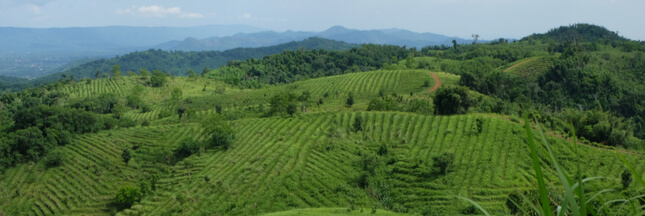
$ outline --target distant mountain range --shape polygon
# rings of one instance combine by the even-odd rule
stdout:
[[[308,38],[308,39],[271,46],[255,48],[238,48],[225,51],[202,51],[198,52],[192,51],[188,52],[180,51],[165,51],[156,49],[152,49],[145,51],[139,51],[108,59],[100,59],[73,66],[61,72],[55,73],[36,79],[29,81],[33,84],[45,84],[60,80],[63,74],[69,77],[73,77],[77,79],[86,78],[95,78],[96,72],[105,73],[111,69],[113,65],[120,65],[123,72],[132,71],[138,72],[142,68],[150,70],[161,70],[165,72],[169,72],[174,75],[186,76],[189,70],[200,72],[206,67],[214,69],[227,64],[230,60],[243,60],[253,58],[260,59],[268,55],[280,53],[287,50],[309,49],[326,50],[330,51],[337,50],[346,50],[360,46],[355,44],[350,44],[343,42],[319,38]]]
[[[430,45],[449,45],[453,39],[460,43],[471,43],[471,40],[430,33],[417,33],[400,29],[370,30],[362,30],[348,29],[341,26],[336,26],[321,32],[288,31],[282,32],[266,31],[262,29],[243,25],[214,25],[195,27],[125,27],[121,26],[105,27],[70,28],[49,28],[45,29],[29,28],[0,27],[0,75],[32,79],[63,71],[64,67],[75,61],[78,64],[101,58],[112,57],[138,51],[144,51],[152,48],[173,51],[222,51],[237,48],[255,48],[273,46],[294,41],[301,41],[311,37],[329,39],[354,44],[386,44],[419,48]]]
[[[137,50],[144,50],[172,40],[177,40],[184,39],[188,37],[205,38],[215,36],[219,37],[231,35],[239,33],[249,33],[262,31],[262,29],[243,25],[210,25],[212,26],[188,27],[125,27],[121,26],[105,27],[70,28],[45,28],[47,29],[26,28],[0,27],[0,54],[15,53],[63,53],[67,54],[72,53],[103,53],[113,55],[120,54]]]
[[[282,33],[271,31],[266,31],[254,33],[241,33],[230,36],[220,37],[213,37],[200,40],[193,37],[180,41],[171,41],[155,47],[160,49],[169,50],[196,51],[219,50],[225,50],[240,47],[258,47],[269,46],[294,41],[301,40],[311,37],[316,37],[346,42],[356,44],[386,44],[419,48],[431,45],[450,45],[453,39],[460,43],[470,43],[473,41],[456,37],[452,37],[431,33],[417,33],[406,30],[400,29],[368,30],[360,30],[348,29],[341,26],[335,26],[322,32],[305,32],[287,31]]]

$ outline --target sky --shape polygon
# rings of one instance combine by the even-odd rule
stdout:
[[[397,28],[410,30],[416,32],[428,32],[464,38],[470,38],[472,34],[480,34],[480,39],[519,38],[535,33],[543,33],[556,27],[578,23],[587,23],[599,25],[630,39],[637,40],[645,40],[645,16],[643,12],[645,8],[645,0],[316,0],[166,0],[0,0],[0,27],[26,27],[37,28],[70,27],[123,26],[167,26],[182,27],[193,26],[242,24],[280,32],[288,30],[299,31],[322,31],[336,25],[359,30]]]

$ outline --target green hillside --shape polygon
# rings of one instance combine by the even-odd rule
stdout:
[[[0,96],[0,215],[553,215],[561,210],[566,215],[641,215],[645,172],[643,128],[644,56],[638,51],[627,51],[630,41],[615,45],[590,42],[577,44],[536,39],[511,43],[501,40],[485,44],[427,47],[420,50],[392,46],[366,45],[345,51],[304,50],[288,51],[258,59],[228,62],[225,67],[206,71],[205,75],[174,76],[160,70],[105,78],[76,80],[68,76],[55,83]]]
[[[173,165],[163,165],[163,149],[173,149],[185,138],[204,141],[205,135],[198,125],[174,125],[114,130],[80,136],[61,149],[66,155],[63,166],[43,170],[42,164],[26,164],[8,170],[1,180],[4,192],[2,211],[12,215],[17,212],[33,215],[64,214],[107,214],[115,210],[110,206],[118,187],[127,184],[137,184],[155,174],[160,175],[156,192],[146,196],[141,202],[122,214],[130,215],[136,212],[153,215],[181,214],[192,215],[206,212],[237,215],[257,214],[299,208],[337,207],[382,208],[419,212],[430,206],[437,212],[460,212],[469,206],[439,192],[469,197],[494,214],[508,214],[505,204],[508,194],[517,191],[528,191],[534,188],[528,149],[525,145],[521,125],[501,118],[478,115],[449,116],[445,117],[383,112],[347,112],[303,115],[297,118],[279,118],[249,119],[232,122],[238,130],[238,138],[230,150],[207,150]],[[584,146],[580,146],[585,175],[612,177],[597,187],[610,188],[619,183],[618,177],[623,169],[616,152]],[[574,154],[571,143],[557,138],[548,138],[564,166],[572,171]],[[433,174],[430,170],[431,158],[444,152],[455,153],[455,162],[447,175]],[[374,174],[363,189],[357,182],[364,171],[359,166],[367,155],[372,155],[379,161]],[[364,131],[353,132],[351,124],[358,114],[365,119]],[[119,158],[124,148],[133,149],[134,157],[127,165]],[[626,155],[640,172],[645,171],[645,162],[634,155]],[[481,134],[474,127],[477,118],[485,122]],[[388,153],[376,156],[381,145],[388,146]],[[556,180],[553,170],[547,170],[548,179]],[[177,200],[182,196],[186,201]]]

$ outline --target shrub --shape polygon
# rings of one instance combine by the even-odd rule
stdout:
[[[119,127],[124,128],[128,128],[136,126],[136,122],[133,120],[129,118],[126,118],[122,117],[119,121]]]
[[[182,159],[190,156],[193,154],[198,152],[200,147],[197,142],[193,141],[192,138],[186,138],[179,147],[177,147],[174,151],[174,155],[177,160],[181,160]]]
[[[133,204],[141,199],[143,195],[140,188],[130,185],[123,185],[118,191],[116,195],[116,202],[121,209],[130,208]]]
[[[204,127],[208,133],[212,133],[211,139],[209,144],[214,147],[221,147],[225,149],[225,150],[229,148],[235,138],[235,133],[236,133],[235,129],[228,124],[220,114],[214,114],[205,118],[201,123],[202,127]]]
[[[347,107],[351,107],[354,103],[354,100],[353,93],[350,92],[346,101],[346,103]]]
[[[50,168],[55,167],[62,165],[63,161],[64,155],[61,151],[55,150],[51,152],[44,158],[44,163],[46,168]]]
[[[121,156],[122,156],[122,160],[127,164],[131,158],[131,153],[129,149],[124,149]]]
[[[388,152],[388,147],[384,142],[379,148],[378,152],[377,153],[382,156],[387,154]]]
[[[626,170],[623,171],[621,175],[621,182],[623,186],[623,189],[626,189],[630,184],[632,180],[632,175],[630,171],[626,169]]]
[[[286,112],[291,116],[293,116],[297,111],[297,106],[295,104],[291,103],[287,106]]]
[[[439,88],[436,93],[435,97],[433,101],[435,108],[435,112],[440,115],[465,114],[469,108],[471,106],[472,102],[469,95],[468,88],[462,87],[448,87],[446,88]]]
[[[440,173],[445,174],[447,173],[454,160],[455,156],[453,153],[444,153],[440,155],[432,157],[433,163],[433,167],[437,169]]]
[[[165,109],[161,111],[160,112],[158,115],[159,120],[160,119],[168,117],[172,115],[172,112],[168,110]]]
[[[167,81],[167,76],[162,71],[158,70],[154,70],[150,79],[150,83],[152,87],[162,87]]]
[[[355,117],[353,125],[352,125],[355,132],[362,131],[363,131],[364,125],[363,120],[361,115],[360,114]]]

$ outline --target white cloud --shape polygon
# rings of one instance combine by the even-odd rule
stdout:
[[[116,12],[117,14],[138,16],[150,18],[160,18],[172,16],[182,18],[202,18],[205,16],[200,13],[190,12],[184,11],[179,7],[172,7],[166,8],[162,6],[154,5],[149,6],[133,6],[129,8],[122,9],[118,9]]]
[[[241,16],[243,17],[241,18],[250,19],[254,17],[249,13],[245,13]]]
[[[41,7],[37,5],[33,4],[28,4],[27,7],[30,12],[34,14],[41,14]]]

